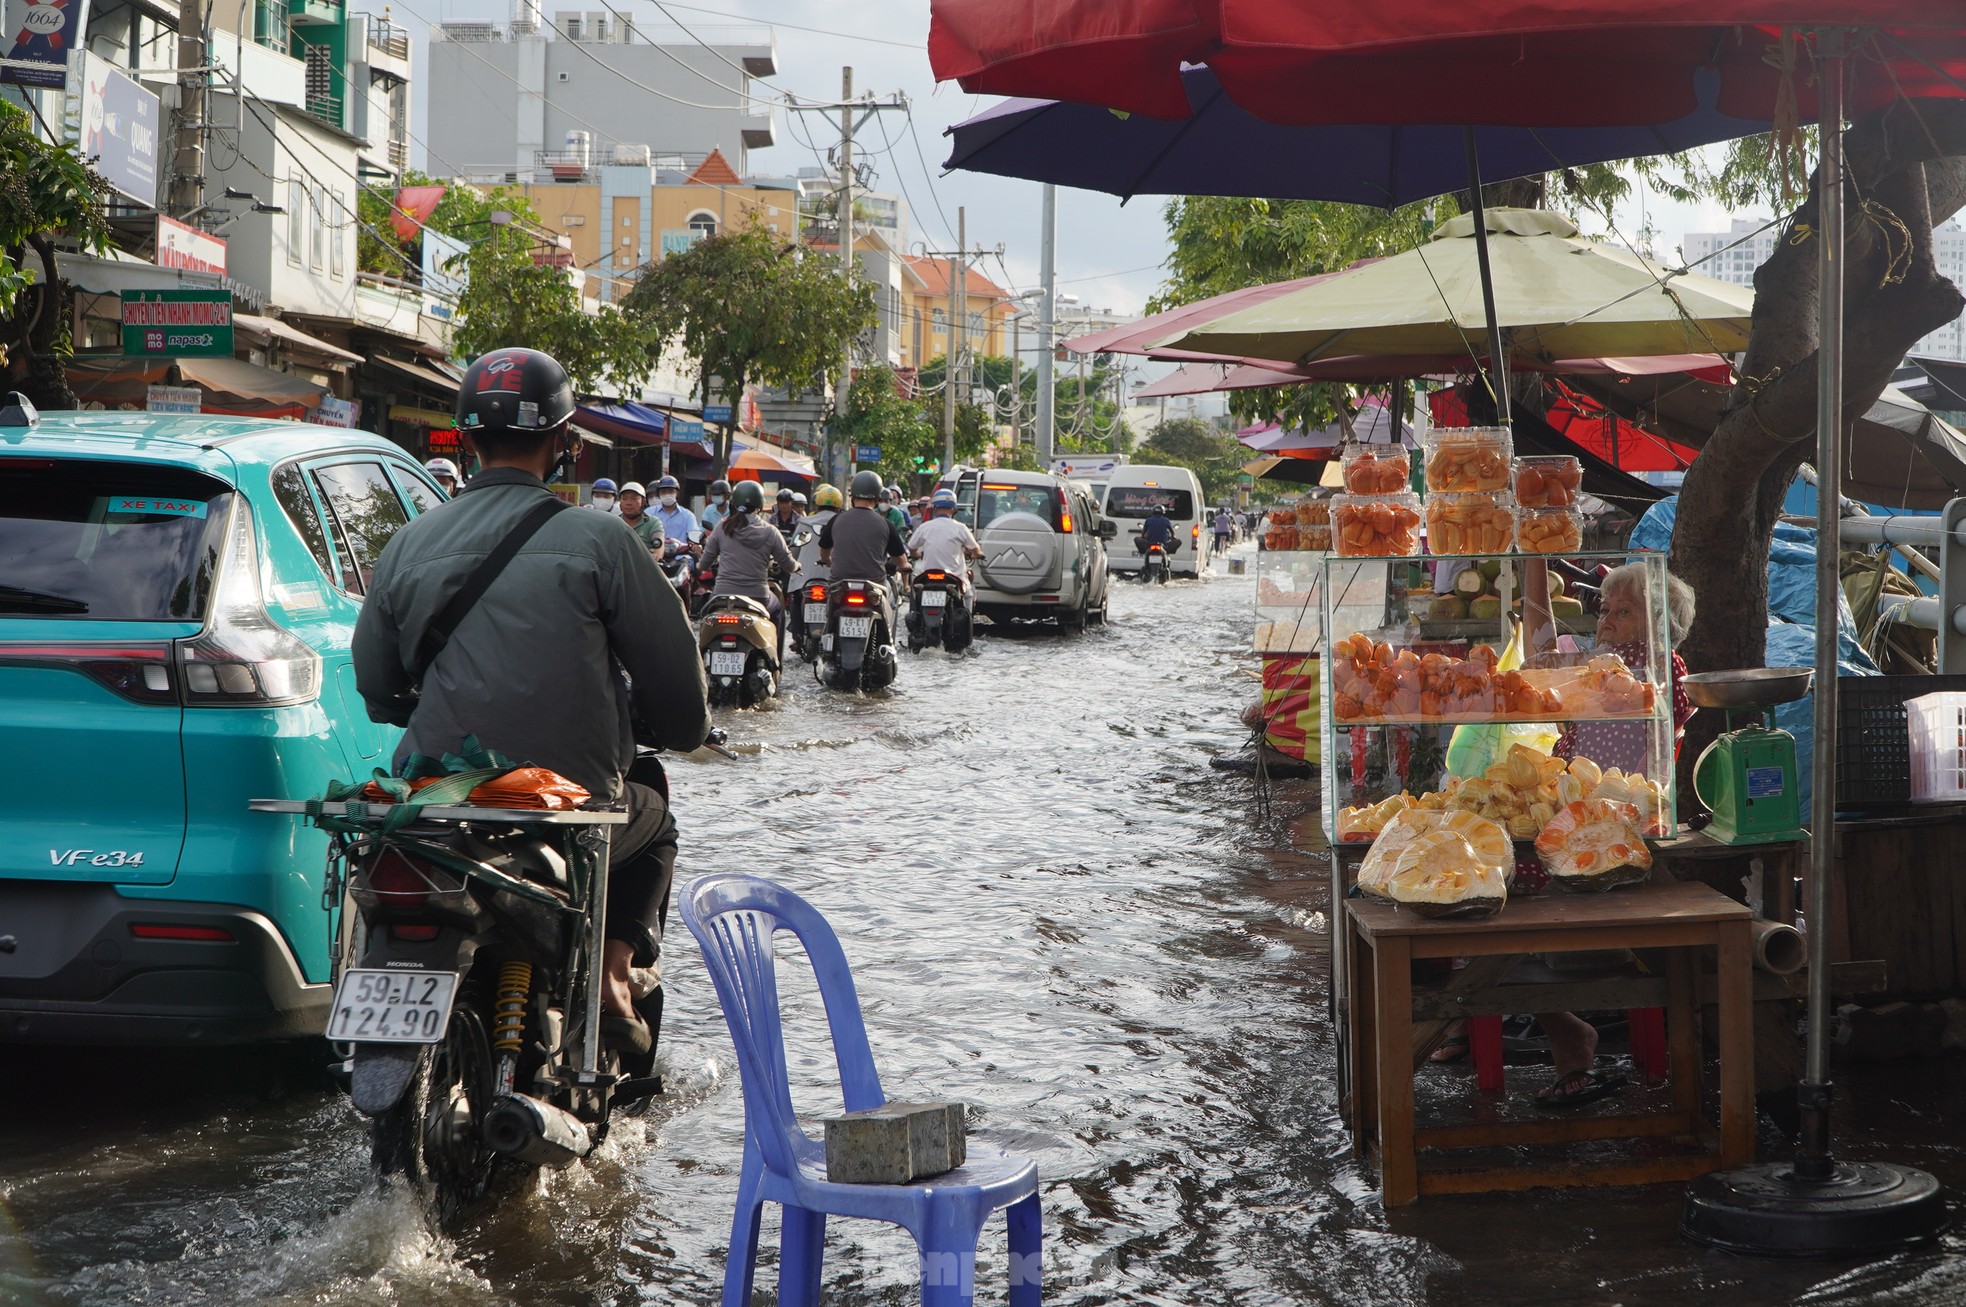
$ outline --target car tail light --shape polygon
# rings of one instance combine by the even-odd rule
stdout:
[[[1201,529],[1199,523],[1191,528],[1191,537],[1193,541],[1198,542],[1201,534]]]
[[[241,496],[235,503],[224,557],[220,560],[210,619],[200,635],[175,643],[180,685],[186,706],[266,706],[310,702],[320,694],[321,661],[317,652],[275,622],[264,605],[256,537],[250,509]]]
[[[130,931],[133,938],[195,942],[233,943],[236,939],[231,932],[220,927],[161,923],[131,924]]]
[[[71,642],[0,644],[0,663],[72,667],[125,698],[141,703],[177,705],[178,697],[172,657],[172,645],[169,641],[143,642],[122,641],[110,643]]]
[[[1073,533],[1074,528],[1072,515],[1069,508],[1069,498],[1062,488],[1057,491],[1058,508],[1060,521],[1059,531],[1063,534],[1069,534]]]

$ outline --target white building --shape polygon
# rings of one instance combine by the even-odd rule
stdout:
[[[1695,232],[1684,235],[1681,253],[1694,271],[1734,284],[1752,287],[1754,272],[1772,256],[1784,230],[1762,218],[1734,219],[1729,232]],[[1934,259],[1939,274],[1966,288],[1966,230],[1954,219],[1933,233]],[[1966,361],[1966,313],[1959,318],[1922,339],[1911,349],[1910,354]]]
[[[752,80],[777,73],[774,34],[765,26],[705,29],[718,44],[658,43],[610,11],[557,11],[550,26],[542,23],[536,5],[520,0],[513,24],[447,22],[433,28],[428,54],[427,170],[434,175],[524,179],[559,162],[649,164],[669,155],[699,158],[720,149],[742,175],[751,173],[747,152],[770,146],[774,141],[773,92]]]
[[[905,251],[909,243],[910,212],[905,200],[899,195],[857,188],[855,194],[855,226],[859,232],[876,231],[894,250]],[[835,227],[837,222],[824,222],[824,214],[837,210],[838,174],[834,169],[808,165],[798,168],[795,179],[803,208],[818,226]]]

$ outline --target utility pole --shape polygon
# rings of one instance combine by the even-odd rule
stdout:
[[[1021,326],[1024,314],[1020,306],[1011,316],[1012,339],[1013,347],[1011,358],[1009,411],[1012,421],[1015,446],[1021,447],[1024,429],[1024,423],[1021,399]]]
[[[958,254],[947,265],[949,272],[948,303],[950,330],[945,358],[943,417],[944,446],[942,468],[945,473],[955,466],[954,439],[958,379],[965,340],[966,285],[969,260],[966,238],[966,209],[958,207]]]
[[[1039,302],[1037,371],[1035,416],[1037,455],[1041,466],[1048,469],[1054,455],[1055,417],[1054,329],[1056,306],[1056,187],[1046,183],[1043,188],[1040,240],[1040,271],[1042,295]]]
[[[209,71],[180,71],[181,87],[169,203],[170,211],[180,216],[188,215],[204,203],[204,154],[203,139],[208,113],[207,89],[211,75]],[[177,57],[179,70],[207,70],[211,62],[204,42],[209,7],[215,0],[190,0],[182,6]]]
[[[853,67],[842,68],[841,139],[839,157],[840,185],[838,199],[838,235],[843,276],[850,289],[855,277],[855,257],[853,227],[853,186],[855,178],[853,160],[854,113],[853,96]],[[835,413],[845,415],[852,383],[853,339],[849,336],[843,344],[842,368],[836,388]]]

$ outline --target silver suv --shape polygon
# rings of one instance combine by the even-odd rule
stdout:
[[[995,622],[1054,619],[1066,631],[1083,631],[1088,621],[1105,622],[1108,602],[1108,570],[1103,542],[1116,534],[1117,524],[1103,519],[1087,486],[1046,472],[962,468],[941,483],[957,494],[959,517],[974,530],[984,554],[975,574],[975,611]]]

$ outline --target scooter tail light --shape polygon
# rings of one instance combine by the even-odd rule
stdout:
[[[734,626],[742,624],[743,619],[739,614],[717,614],[714,620],[717,624]]]
[[[858,592],[849,592],[845,597],[845,603],[850,606],[865,606],[867,602],[867,597],[864,593]]]
[[[806,598],[811,601],[822,602],[828,597],[825,585],[821,584],[815,584],[807,587]]]

